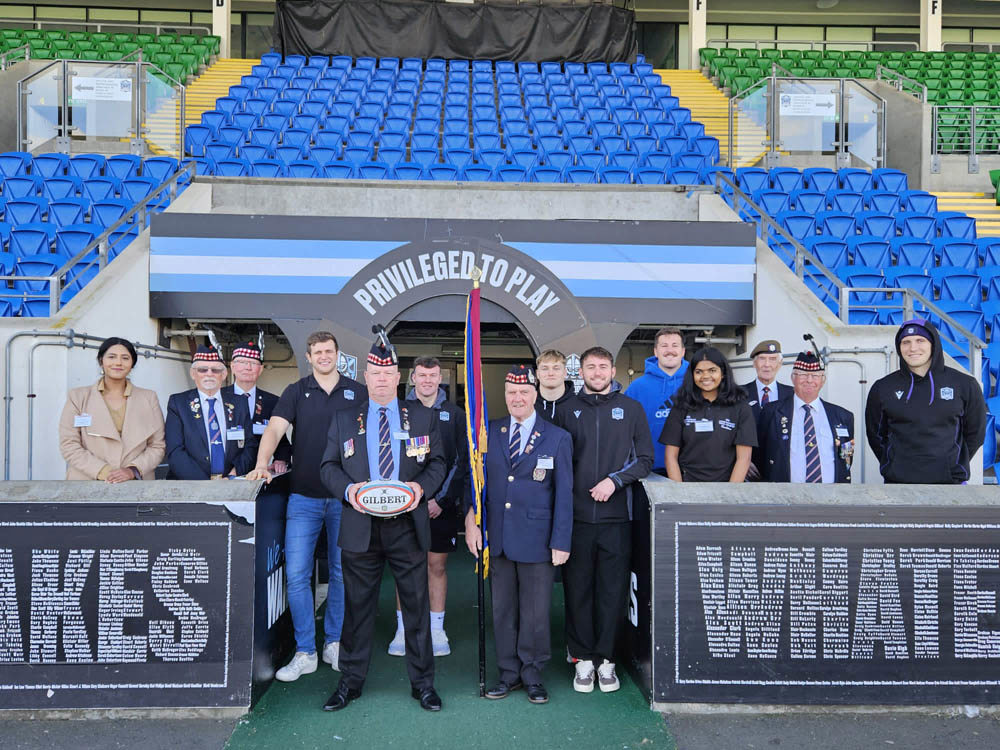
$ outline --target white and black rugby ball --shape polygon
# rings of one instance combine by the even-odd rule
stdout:
[[[381,517],[392,517],[411,510],[417,505],[417,498],[415,492],[404,483],[390,480],[381,480],[366,483],[360,487],[356,495],[356,500],[359,506],[368,514]]]

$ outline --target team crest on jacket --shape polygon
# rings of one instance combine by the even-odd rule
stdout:
[[[574,416],[578,419],[581,413],[581,410],[574,410]]]
[[[612,419],[617,420],[622,420],[624,417],[624,413],[623,409],[619,407],[614,407],[611,412]]]
[[[949,387],[942,387],[940,390],[940,397],[944,400],[953,400],[954,396],[953,388]]]
[[[896,391],[895,394],[897,398],[897,400],[901,399],[903,392],[901,389],[900,391]]]

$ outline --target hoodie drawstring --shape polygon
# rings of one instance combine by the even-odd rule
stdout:
[[[935,390],[936,390],[933,376],[933,372],[929,370],[928,375],[930,381],[931,391],[929,405],[932,405],[934,401]],[[906,397],[906,401],[908,404],[913,391],[915,383],[912,371],[910,377],[911,382],[909,390]]]

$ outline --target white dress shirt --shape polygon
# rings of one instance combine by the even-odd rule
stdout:
[[[215,398],[215,411],[219,426],[222,443],[224,450],[226,445],[226,434],[228,426],[225,417],[225,411],[223,403],[223,397],[220,390],[215,395],[210,398]],[[206,434],[209,446],[211,445],[211,434],[209,425],[208,396],[199,389],[198,392],[201,402],[201,408],[205,425]]]
[[[519,453],[523,454],[536,420],[536,412],[532,411],[530,415],[522,422],[519,422],[511,416],[509,428],[512,432],[515,423],[520,425],[520,446]]]
[[[812,404],[812,418],[819,451],[822,483],[831,483],[835,482],[834,455],[834,439],[827,415],[821,401],[818,397]],[[790,452],[790,482],[795,483],[804,483],[806,476],[806,458],[804,436],[804,401],[794,394]]]

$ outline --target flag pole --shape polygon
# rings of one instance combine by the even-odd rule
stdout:
[[[486,687],[486,647],[485,624],[485,545],[481,555],[480,564],[482,568],[477,570],[478,645],[479,665],[479,694],[481,698],[485,697]],[[479,512],[479,529],[482,540],[486,540],[485,517],[485,512]],[[473,272],[473,289],[479,289],[479,273]],[[485,505],[485,487],[481,487],[480,492],[480,502],[483,509]]]

